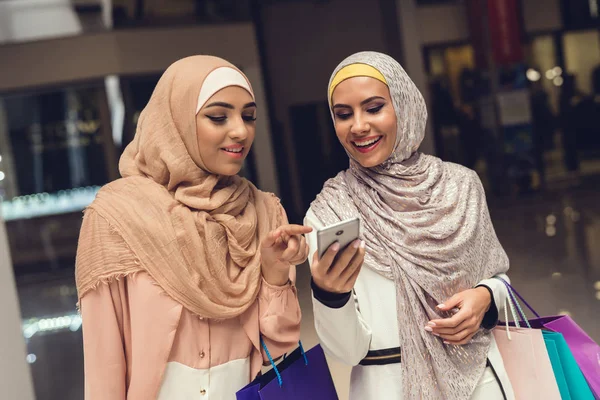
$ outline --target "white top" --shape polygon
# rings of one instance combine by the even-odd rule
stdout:
[[[168,362],[163,380],[157,400],[175,400],[179,399],[194,400],[224,400],[229,399],[234,400],[236,397],[236,392],[248,384],[248,376],[250,376],[250,361],[248,357],[244,359],[234,360],[224,364],[206,369],[196,369],[177,362]]]
[[[387,399],[402,399],[402,389],[401,370],[396,364],[363,366],[359,364],[370,350],[381,350],[399,347],[398,322],[396,312],[396,291],[394,282],[380,275],[365,264],[362,268],[355,284],[353,296],[354,301],[350,301],[343,307],[336,309],[328,307],[313,297],[315,327],[322,346],[327,355],[345,364],[352,366],[350,400]],[[488,357],[504,388],[508,399],[514,399],[514,395],[504,367],[500,354],[492,335],[492,343]],[[479,283],[490,288],[494,295],[494,300],[499,312],[503,312],[507,290],[501,282],[495,279],[488,279]],[[307,236],[311,256],[317,250],[317,230],[324,226],[310,208],[304,220],[305,225],[313,227],[313,231]],[[478,386],[473,398],[481,396],[487,400],[496,399]],[[487,368],[480,382],[480,386],[489,383],[490,368]],[[508,281],[506,274],[500,276]],[[313,262],[310,255],[309,262]]]

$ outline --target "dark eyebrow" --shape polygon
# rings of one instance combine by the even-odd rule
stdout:
[[[222,107],[230,109],[234,109],[234,106],[228,103],[222,102],[213,102],[205,107],[205,108],[218,107]]]
[[[224,102],[215,102],[206,106],[205,108],[218,107],[222,107],[230,109],[236,108],[232,105],[228,103]],[[243,108],[244,109],[252,107],[257,107],[257,106],[255,102],[251,102],[244,105]]]
[[[374,100],[379,99],[384,100],[386,99],[380,96],[373,96],[364,100],[360,103],[361,106],[366,104]],[[344,104],[337,104],[333,106],[333,109],[340,108],[352,108],[348,105]]]

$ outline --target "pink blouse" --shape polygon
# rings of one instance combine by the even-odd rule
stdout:
[[[103,284],[82,296],[80,306],[83,322],[85,380],[85,400],[197,399],[235,399],[235,392],[253,379],[260,371],[262,364],[268,360],[261,348],[261,357],[253,357],[255,347],[260,349],[260,336],[264,340],[272,356],[278,357],[293,349],[299,340],[301,315],[295,286],[291,284],[280,287],[271,286],[263,280],[256,302],[243,314],[236,318],[221,321],[204,319],[193,314],[167,295],[145,271]]]

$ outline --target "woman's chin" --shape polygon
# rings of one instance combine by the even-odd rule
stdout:
[[[383,163],[388,157],[387,155],[380,151],[375,152],[371,154],[364,154],[356,151],[353,154],[354,159],[364,168],[372,168],[377,166]]]

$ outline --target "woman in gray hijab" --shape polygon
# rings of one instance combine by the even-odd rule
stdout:
[[[423,96],[398,62],[386,55],[373,52],[361,52],[348,57],[335,70],[330,81],[328,97],[337,136],[350,158],[350,167],[327,182],[307,213],[305,224],[316,228],[308,238],[313,256],[311,265],[314,310],[316,330],[325,350],[331,357],[353,366],[350,391],[350,399],[513,399],[514,395],[500,354],[490,331],[497,323],[499,307],[504,305],[507,293],[501,282],[492,278],[498,275],[507,280],[508,259],[494,232],[487,207],[484,190],[475,171],[417,152],[425,132],[427,113]],[[334,243],[320,260],[316,250],[316,230],[353,217],[359,217],[362,225],[360,239],[343,249]]]

